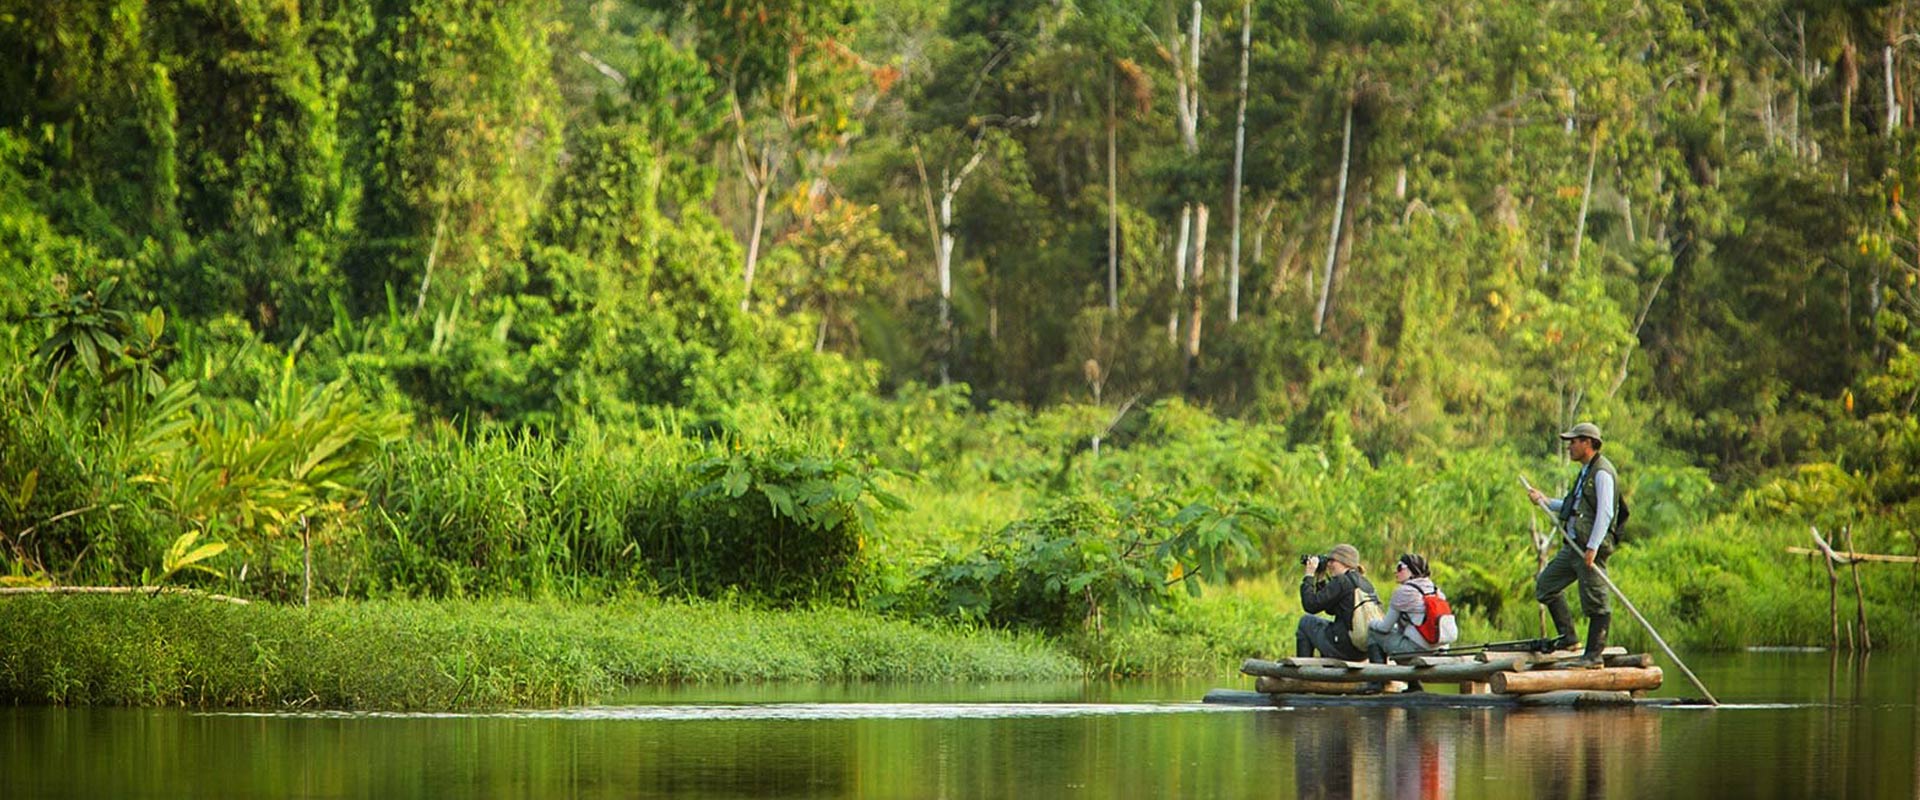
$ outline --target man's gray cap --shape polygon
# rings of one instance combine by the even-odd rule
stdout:
[[[1567,431],[1559,434],[1559,439],[1571,439],[1583,437],[1599,442],[1604,441],[1600,428],[1592,422],[1580,422]]]

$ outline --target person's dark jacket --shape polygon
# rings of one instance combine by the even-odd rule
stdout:
[[[1344,648],[1360,650],[1352,641],[1349,633],[1354,612],[1353,592],[1356,586],[1378,597],[1370,581],[1357,571],[1350,570],[1344,574],[1321,581],[1310,575],[1303,578],[1300,588],[1301,603],[1306,613],[1327,613],[1332,615],[1334,622],[1331,633],[1334,642]]]

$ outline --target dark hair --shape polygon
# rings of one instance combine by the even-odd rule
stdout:
[[[1398,563],[1407,567],[1411,577],[1431,577],[1430,568],[1426,559],[1420,555],[1408,553],[1400,556]]]

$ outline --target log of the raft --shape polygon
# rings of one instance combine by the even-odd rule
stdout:
[[[1364,666],[1369,662],[1356,662],[1324,657],[1292,657],[1283,659],[1279,662],[1282,666],[1293,667],[1346,668],[1356,669]]]
[[[1628,691],[1565,690],[1531,694],[1515,695],[1516,703],[1527,706],[1579,706],[1602,705],[1632,705],[1636,702]]]
[[[1490,675],[1516,668],[1519,660],[1513,659],[1484,663],[1474,662],[1426,667],[1384,664],[1364,664],[1336,667],[1292,667],[1281,662],[1247,659],[1240,670],[1249,675],[1316,681],[1355,682],[1400,680],[1405,681],[1431,681],[1442,682],[1485,681]]]
[[[1641,653],[1612,656],[1607,656],[1604,661],[1604,666],[1611,668],[1624,668],[1628,667],[1637,668],[1651,667],[1655,664],[1650,654]]]
[[[1480,660],[1471,655],[1452,656],[1440,655],[1403,655],[1390,658],[1396,663],[1414,666],[1436,666],[1476,663]]]
[[[1503,660],[1510,658],[1519,658],[1522,664],[1536,664],[1566,661],[1581,657],[1585,652],[1580,649],[1564,649],[1547,653],[1500,651],[1485,651],[1475,657],[1481,661]],[[1602,649],[1602,656],[1627,655],[1625,647],[1614,646]]]
[[[1255,691],[1267,694],[1361,694],[1364,684],[1355,682],[1342,682],[1314,681],[1268,676],[1261,676],[1256,679]]]
[[[1262,693],[1238,690],[1220,689],[1212,689],[1204,695],[1202,703],[1213,704],[1249,706],[1271,706],[1274,698]]]
[[[1494,692],[1508,694],[1531,694],[1562,690],[1613,690],[1652,689],[1661,686],[1662,673],[1659,667],[1642,668],[1616,668],[1581,670],[1533,670],[1522,672],[1501,672],[1493,675],[1490,684]]]
[[[1577,656],[1573,658],[1565,658],[1553,660],[1537,660],[1524,664],[1521,668],[1527,670],[1551,670],[1579,668],[1572,665],[1580,658]],[[1603,666],[1616,666],[1606,662],[1607,659],[1624,658],[1629,655],[1623,647],[1610,647],[1603,650]],[[1637,666],[1631,663],[1623,663],[1617,666]],[[1650,658],[1649,663],[1641,666],[1651,666]]]

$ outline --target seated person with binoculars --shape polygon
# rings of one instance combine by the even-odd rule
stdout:
[[[1324,556],[1315,555],[1303,556],[1301,560],[1305,571],[1300,587],[1301,602],[1305,612],[1296,629],[1296,655],[1302,657],[1320,655],[1352,661],[1364,660],[1363,644],[1356,644],[1352,633],[1356,606],[1370,601],[1376,610],[1379,603],[1374,587],[1364,574],[1357,549],[1348,544],[1337,544]],[[1324,565],[1325,578],[1319,577]],[[1323,612],[1332,618],[1319,616]]]

